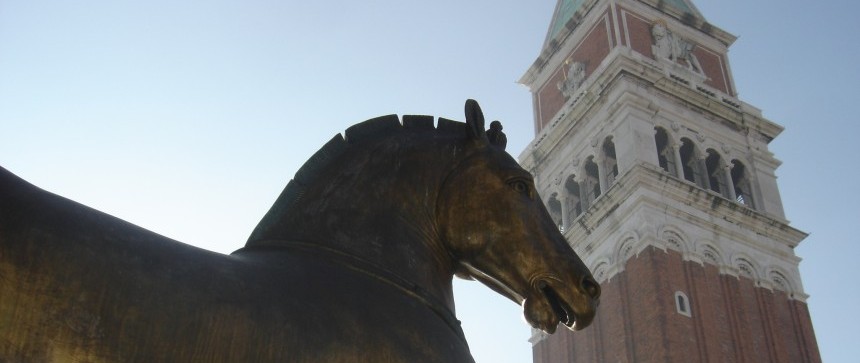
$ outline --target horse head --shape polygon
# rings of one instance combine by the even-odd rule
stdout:
[[[438,227],[444,243],[459,266],[457,273],[460,277],[477,279],[492,289],[523,306],[525,319],[534,327],[552,334],[560,322],[572,330],[582,329],[591,323],[599,300],[600,288],[584,264],[572,249],[551,218],[536,191],[532,176],[500,147],[489,138],[484,130],[484,118],[477,103],[470,100],[466,106],[467,127],[472,149],[466,158],[460,161],[446,179],[441,189],[436,210]]]
[[[600,289],[584,265],[558,230],[535,191],[532,177],[504,149],[506,139],[500,123],[494,121],[486,131],[483,114],[475,101],[469,100],[466,107],[466,124],[441,119],[435,128],[429,116],[405,116],[402,123],[393,115],[366,121],[347,129],[344,136],[337,135],[302,167],[252,234],[245,250],[266,246],[294,247],[296,241],[321,246],[378,267],[374,271],[388,271],[411,286],[421,286],[421,292],[453,314],[452,274],[478,279],[524,307],[527,322],[551,333],[560,321],[572,329],[580,329],[588,325],[594,316]]]

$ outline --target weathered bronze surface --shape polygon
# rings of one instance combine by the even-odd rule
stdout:
[[[575,330],[588,326],[594,315],[600,288],[553,224],[534,188],[531,176],[504,151],[500,123],[488,139],[478,104],[469,100],[464,124],[426,116],[382,117],[353,126],[330,141],[302,167],[254,231],[245,247],[228,256],[185,245],[37,188],[0,168],[0,362],[472,362],[469,350],[453,311],[452,275],[475,278],[524,307],[526,319],[531,325],[552,333],[560,321]]]

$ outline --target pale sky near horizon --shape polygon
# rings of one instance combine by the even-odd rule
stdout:
[[[504,122],[509,152],[516,157],[533,138],[532,101],[527,89],[515,83],[538,56],[556,1],[497,2],[484,0],[419,2],[382,0],[364,2],[204,1],[85,1],[0,0],[0,165],[40,187],[180,241],[227,254],[242,246],[251,230],[301,164],[326,141],[353,123],[384,114],[428,114],[460,120],[466,98],[477,98],[488,118]],[[856,138],[860,51],[860,27],[854,18],[860,7],[855,1],[835,0],[811,3],[794,0],[780,1],[700,0],[694,3],[710,23],[740,37],[730,49],[730,64],[741,100],[762,109],[765,117],[787,128],[769,147],[782,164],[776,173],[786,214],[792,226],[811,234],[796,250],[819,347],[825,362],[855,362],[860,350],[854,339],[860,319],[853,309],[860,307],[857,262],[860,252],[856,158],[860,153]],[[477,283],[458,282],[455,290],[458,311],[477,362],[531,362],[528,327],[521,320],[519,307]]]

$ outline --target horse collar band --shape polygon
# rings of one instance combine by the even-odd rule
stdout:
[[[314,243],[302,241],[284,240],[261,241],[261,244],[276,245],[312,253],[324,253],[334,257],[342,263],[344,267],[356,271],[396,288],[429,308],[445,322],[465,344],[466,338],[460,322],[449,308],[416,284],[401,277],[375,263],[339,250]]]

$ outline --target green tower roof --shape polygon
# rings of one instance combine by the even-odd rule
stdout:
[[[546,40],[547,43],[554,39],[565,27],[568,22],[578,13],[580,18],[584,16],[586,11],[596,2],[592,0],[559,0],[556,7],[553,17],[551,21]],[[675,16],[689,15],[704,20],[701,14],[695,7],[690,0],[640,0],[641,2],[667,12],[676,14]]]
[[[687,2],[683,0],[663,0],[663,2],[673,7],[681,12],[685,13],[696,14],[697,12],[693,10]]]
[[[582,6],[585,0],[560,0],[558,5],[557,5],[555,13],[549,29],[548,39],[553,39],[564,27],[568,21]]]

